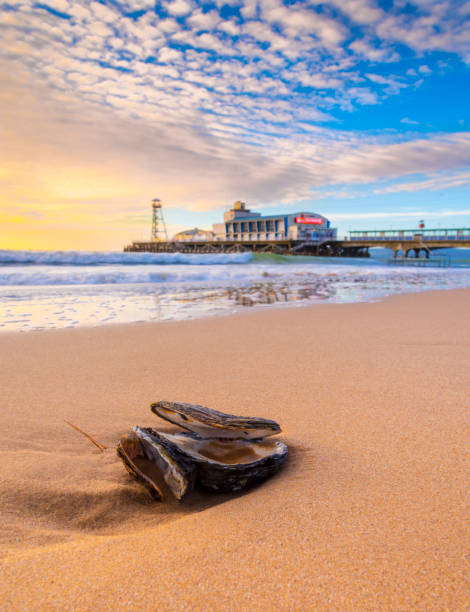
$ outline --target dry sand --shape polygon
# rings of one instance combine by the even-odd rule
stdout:
[[[2,553],[0,608],[4,610],[448,610],[470,610],[469,492],[470,488],[470,290],[399,296],[374,304],[330,305],[254,312],[209,320],[0,335],[1,432],[1,495]],[[279,421],[292,455],[279,475],[240,496],[195,493],[186,504],[158,504],[128,476],[112,448],[102,453],[63,421],[69,419],[110,447],[133,425],[160,425],[148,405],[159,399],[188,401],[235,413],[268,417]]]

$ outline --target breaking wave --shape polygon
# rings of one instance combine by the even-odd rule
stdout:
[[[93,266],[15,266],[0,268],[0,286],[32,286],[101,285],[183,283],[194,283],[235,282],[245,279],[249,274],[245,270],[245,266],[233,266],[225,267],[217,265],[213,266],[161,266],[136,265],[131,267],[116,265],[99,267]]]
[[[146,253],[124,252],[95,252],[73,251],[40,251],[0,250],[0,265],[56,265],[79,266],[122,265],[213,265],[244,264],[252,261],[253,257],[252,253],[228,254],[196,254],[174,253]]]

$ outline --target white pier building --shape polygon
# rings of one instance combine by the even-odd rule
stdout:
[[[214,239],[220,241],[266,241],[293,240],[312,241],[335,240],[337,235],[337,229],[331,228],[330,221],[325,217],[313,212],[302,212],[265,216],[247,210],[244,202],[237,201],[230,210],[224,213],[224,223],[213,224]]]

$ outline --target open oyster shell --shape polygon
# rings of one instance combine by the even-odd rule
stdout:
[[[151,405],[152,411],[168,421],[178,424],[189,430],[181,433],[164,433],[151,428],[137,427],[118,442],[117,451],[127,470],[148,488],[155,498],[163,499],[165,489],[169,488],[177,500],[182,500],[196,483],[211,491],[226,492],[239,490],[273,475],[281,466],[288,456],[288,447],[281,441],[265,438],[281,431],[279,425],[273,421],[249,417],[238,417],[218,412],[201,406],[172,402],[159,402]]]
[[[282,432],[280,427],[275,421],[256,417],[241,417],[223,413],[203,406],[178,402],[159,401],[151,405],[151,410],[158,416],[185,429],[193,432],[204,438],[228,438],[232,439],[241,438],[248,440],[267,437]]]

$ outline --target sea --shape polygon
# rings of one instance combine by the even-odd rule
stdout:
[[[377,301],[394,294],[470,287],[470,249],[447,249],[435,252],[428,262],[413,262],[403,265],[392,263],[392,252],[385,249],[372,249],[370,258],[346,258],[286,256],[267,254],[166,254],[119,252],[39,251],[0,250],[0,331],[27,331],[107,325],[117,323],[184,320],[263,308],[292,307],[323,303],[344,303]]]

